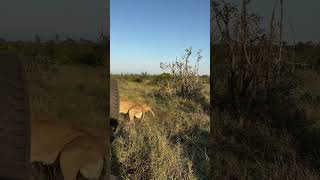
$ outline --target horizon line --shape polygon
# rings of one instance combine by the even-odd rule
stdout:
[[[110,72],[110,75],[141,75],[142,73],[146,73],[144,72],[136,73],[138,72],[134,73],[127,72],[119,73],[114,73]],[[171,73],[169,73],[164,72],[162,73],[147,73],[147,75],[160,75],[164,73],[169,74]],[[210,72],[209,74],[205,73],[206,74],[199,74],[199,76],[204,76],[205,75],[206,76],[210,76]]]

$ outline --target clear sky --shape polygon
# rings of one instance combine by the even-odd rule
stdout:
[[[311,41],[320,42],[320,22],[319,24],[320,16],[320,0],[284,0],[284,19],[283,17],[284,25],[284,39],[288,41],[290,44],[293,40],[298,41]],[[265,18],[264,22],[269,24],[270,19],[273,5],[276,0],[253,0],[250,9]],[[240,0],[231,0],[231,1],[239,4]],[[291,30],[291,26],[295,30],[293,31]]]
[[[195,50],[202,48],[204,57],[201,67],[202,72],[209,72],[209,0],[111,0],[111,63],[111,69],[113,72],[130,71],[138,72],[143,71],[155,72],[160,71],[159,64],[162,61],[169,61],[174,60],[176,56],[180,56],[184,53],[184,49],[192,45]],[[0,38],[12,40],[32,40],[37,32],[41,38],[48,39],[53,39],[56,33],[57,34],[74,38],[86,38],[92,40],[96,39],[100,26],[107,32],[109,31],[108,0],[50,0],[1,0],[0,13]],[[320,23],[318,23],[320,16],[320,0],[284,0],[285,4],[285,38],[290,40],[303,41],[311,40],[316,41],[320,41]],[[270,17],[273,0],[253,0],[253,4],[250,9],[257,12],[267,19]],[[289,21],[295,30],[294,34],[290,29],[288,23]],[[240,2],[240,0],[229,0],[235,2]]]
[[[104,0],[93,0],[95,1],[87,0],[1,0],[0,11],[0,38],[3,38],[11,40],[32,40],[37,32],[40,36],[40,38],[47,39],[53,39],[56,34],[60,34],[62,39],[66,36],[79,39],[81,37],[91,40],[96,40],[98,33],[101,28],[108,33],[109,27],[105,27],[109,18],[107,18],[108,1]]]
[[[161,73],[160,62],[173,62],[177,56],[179,58],[185,53],[185,49],[192,46],[195,55],[197,50],[202,49],[203,58],[199,68],[201,74],[210,74],[210,62],[210,44],[209,40],[210,34],[210,0],[110,0],[110,21],[111,65],[111,73],[138,73],[142,72],[155,73]],[[195,58],[190,58],[193,62]]]

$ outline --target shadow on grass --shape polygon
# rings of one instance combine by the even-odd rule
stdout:
[[[111,174],[112,174],[118,177],[122,177],[120,176],[123,175],[123,171],[121,169],[122,166],[118,158],[115,154],[115,152],[114,148],[111,148]]]
[[[184,157],[185,156],[192,161],[193,167],[195,171],[195,174],[198,179],[209,179],[209,158],[207,153],[207,149],[209,134],[209,132],[205,130],[200,128],[199,125],[195,124],[195,125],[186,130],[183,131],[173,136],[169,139],[170,142],[174,144],[183,144],[184,153]]]

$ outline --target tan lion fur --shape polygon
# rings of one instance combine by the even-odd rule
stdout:
[[[143,103],[137,103],[132,101],[126,100],[120,100],[120,114],[123,114],[128,116],[130,122],[134,120],[135,118],[140,120],[142,121],[146,112],[151,112],[154,118],[155,116],[151,108],[147,105]]]
[[[31,162],[41,162],[46,164],[50,164],[57,162],[60,164],[61,170],[65,180],[76,180],[76,177],[79,171],[86,177],[97,179],[101,174],[103,165],[102,164],[104,158],[111,158],[107,152],[109,145],[107,137],[107,132],[106,128],[85,128],[77,127],[60,123],[41,120],[32,120],[31,125]]]

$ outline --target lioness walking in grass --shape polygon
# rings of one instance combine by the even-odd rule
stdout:
[[[128,116],[130,122],[134,120],[135,118],[140,120],[142,121],[144,117],[146,112],[151,112],[152,116],[155,118],[154,112],[152,110],[148,105],[144,104],[142,104],[126,100],[120,100],[120,114],[123,114]]]

